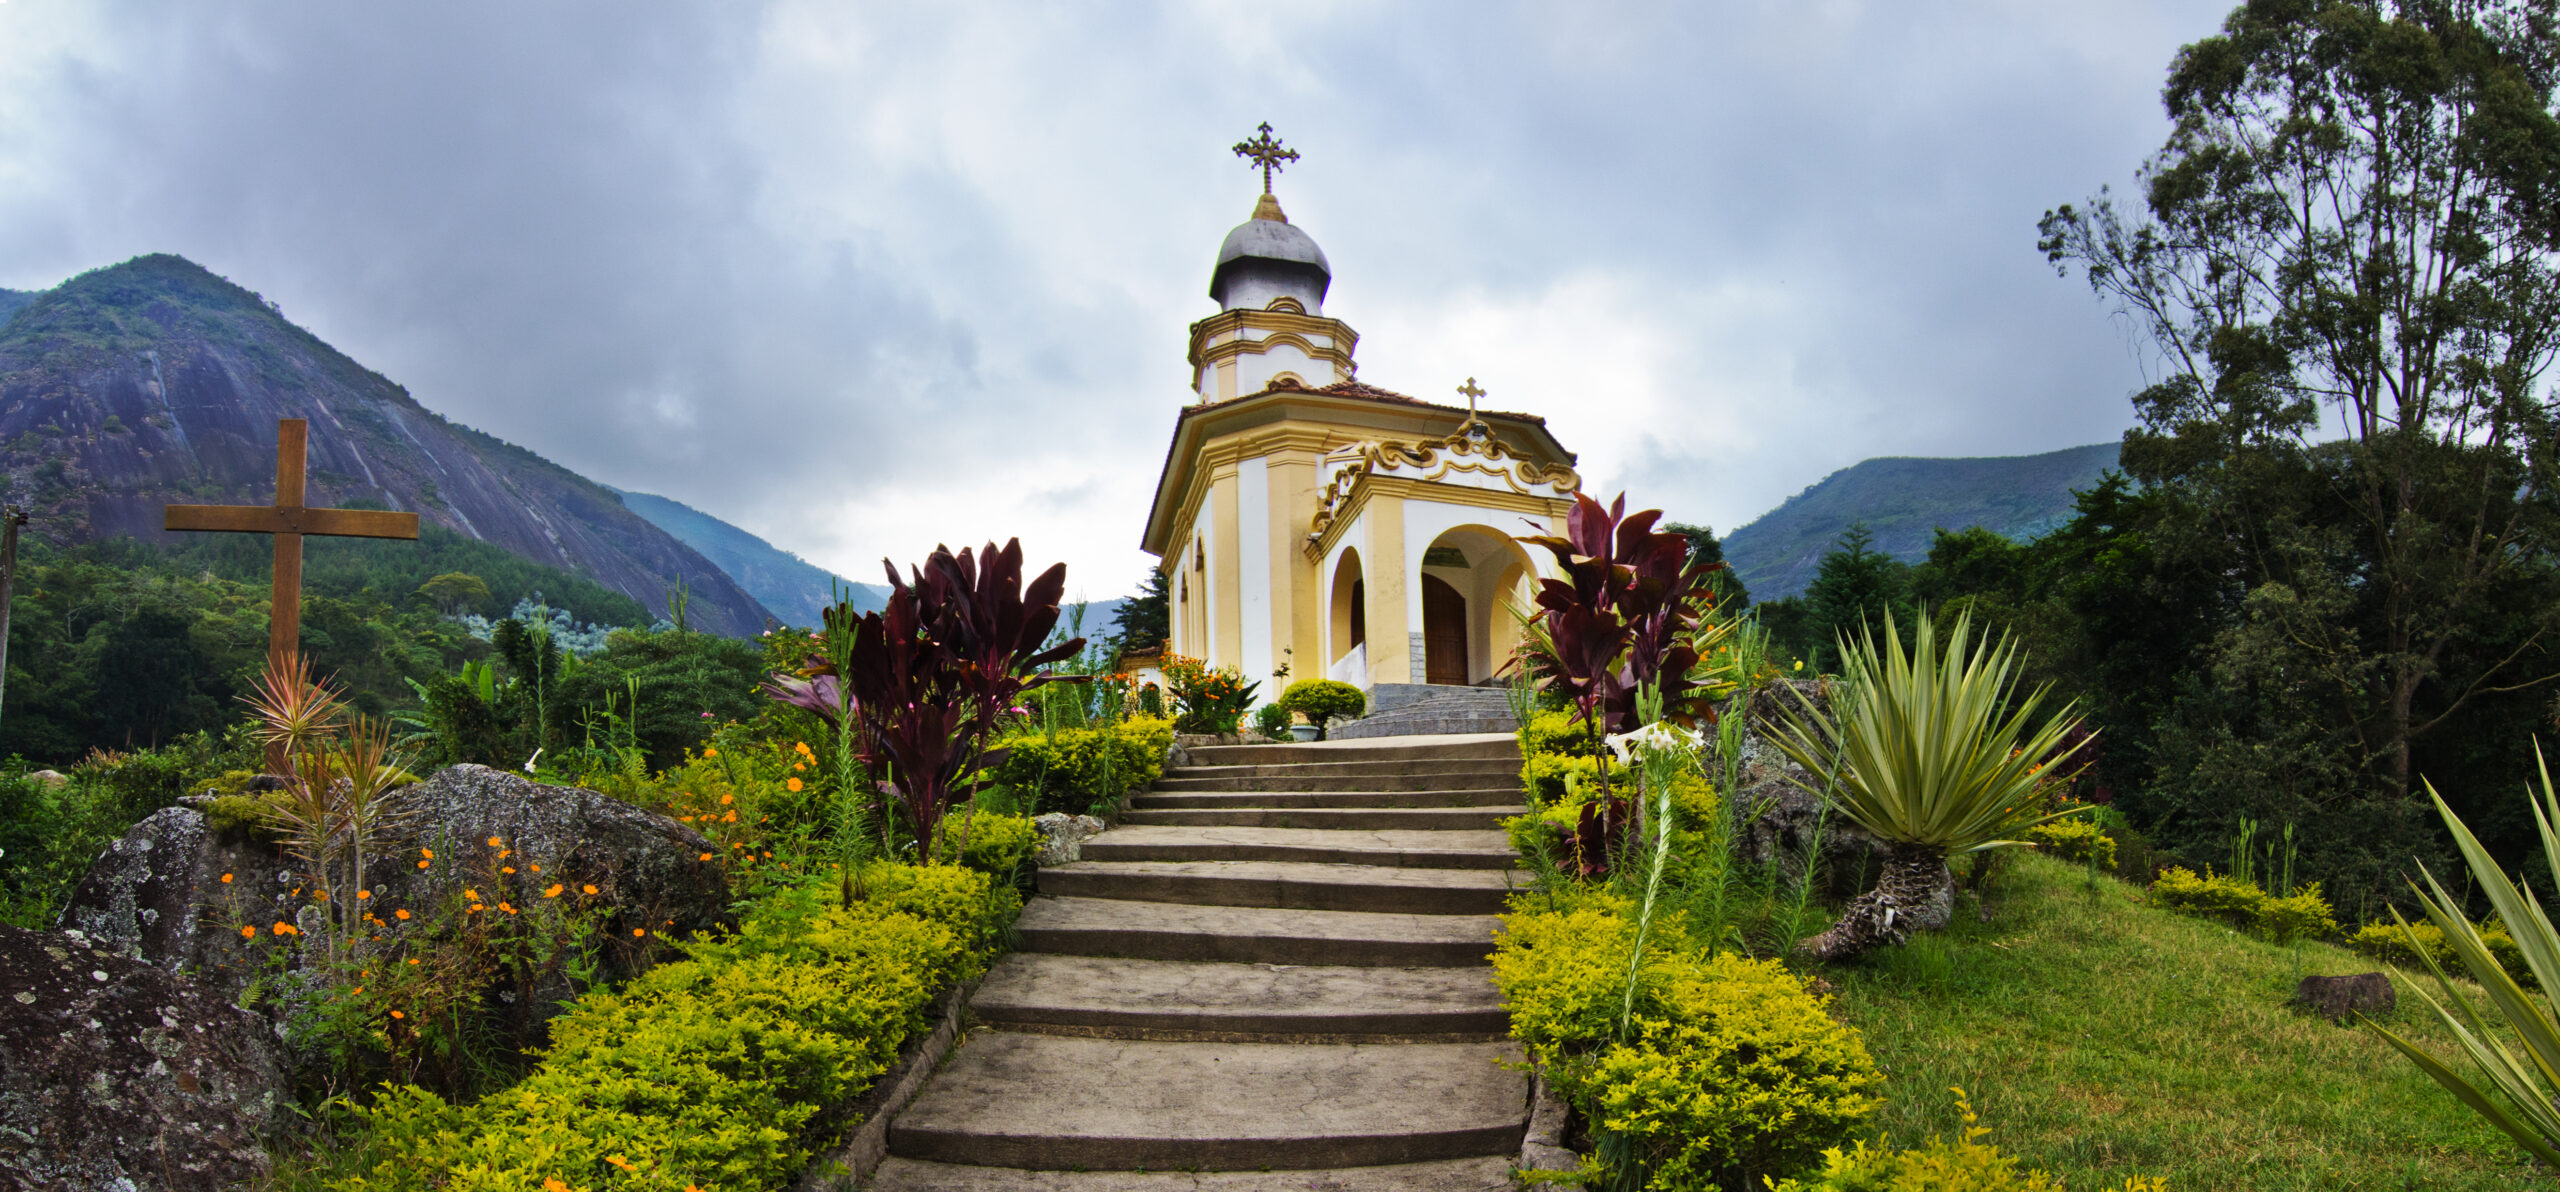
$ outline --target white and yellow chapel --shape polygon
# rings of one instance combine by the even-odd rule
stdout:
[[[1529,607],[1543,561],[1513,536],[1559,532],[1580,482],[1574,459],[1536,415],[1479,410],[1473,378],[1457,389],[1466,406],[1422,401],[1357,379],[1356,331],[1323,311],[1332,278],[1329,262],[1310,234],[1288,221],[1271,189],[1271,172],[1298,155],[1271,137],[1268,124],[1236,150],[1262,169],[1264,186],[1249,219],[1229,232],[1219,250],[1208,289],[1219,310],[1189,328],[1190,399],[1176,420],[1142,541],[1168,580],[1171,652],[1235,668],[1270,701],[1291,679],[1336,678],[1384,698],[1402,685],[1482,685],[1494,682],[1520,637],[1512,609]]]

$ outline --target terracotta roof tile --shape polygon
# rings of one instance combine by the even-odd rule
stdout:
[[[1465,407],[1430,402],[1380,388],[1355,380],[1342,381],[1313,389],[1292,379],[1280,378],[1262,392],[1299,391],[1394,403],[1455,413],[1465,413]],[[1543,426],[1545,420],[1537,415],[1481,409],[1480,414]]]

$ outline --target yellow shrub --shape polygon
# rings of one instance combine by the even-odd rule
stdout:
[[[558,1180],[573,1189],[741,1189],[783,1186],[805,1166],[819,1137],[816,1114],[851,1097],[892,1064],[903,1041],[921,1027],[935,992],[978,973],[1012,894],[979,872],[954,866],[881,866],[864,874],[867,897],[845,908],[813,890],[784,893],[730,938],[684,945],[689,959],[654,969],[613,993],[590,994],[553,1024],[553,1044],[532,1076],[469,1107],[456,1107],[416,1087],[394,1088],[364,1111],[370,1168],[328,1182],[338,1192],[362,1189],[521,1190]]]
[[[1039,849],[1039,833],[1029,817],[991,813],[971,806],[944,816],[938,827],[934,859],[943,864],[960,864],[992,875],[1007,883],[1022,873]]]
[[[1622,1002],[1633,929],[1613,903],[1599,895],[1566,910],[1506,915],[1493,955],[1494,978],[1509,1011],[1512,1034],[1542,1063],[1560,1059],[1571,1049],[1605,1039]]]
[[[1007,738],[999,744],[1010,752],[996,768],[996,780],[1034,797],[1036,813],[1059,812],[1082,815],[1133,790],[1144,789],[1161,777],[1164,760],[1175,734],[1172,720],[1141,715],[1109,725],[1045,733],[1033,732]]]
[[[1772,1185],[1776,1192],[2066,1192],[2065,1186],[2039,1169],[2018,1170],[2018,1160],[1983,1140],[1990,1130],[1977,1124],[1977,1117],[1961,1089],[1955,1089],[1967,1128],[1954,1140],[1936,1136],[1917,1148],[1895,1151],[1861,1141],[1848,1150],[1825,1150],[1823,1170],[1813,1175]],[[2154,1177],[2129,1177],[2112,1192],[2167,1192],[2167,1181]]]
[[[1882,1079],[1857,1032],[1827,1016],[1820,1001],[1778,962],[1720,954],[1689,962],[1640,1004],[1631,1038],[1549,1070],[1561,1094],[1584,1109],[1594,1127],[1625,1142],[1650,1172],[1649,1189],[1699,1189],[1744,1186],[1802,1165],[1867,1120],[1881,1104]]]
[[[2171,867],[2159,876],[2150,890],[2153,904],[2258,929],[2277,943],[2335,935],[2340,929],[2318,883],[2309,884],[2290,896],[2278,899],[2250,883],[2207,870],[2202,877],[2183,867]]]
[[[2314,882],[2286,898],[2267,897],[2260,906],[2258,925],[2276,943],[2289,943],[2297,939],[2318,939],[2333,936],[2340,930],[2332,909],[2323,896],[2319,884]]]
[[[2116,863],[2116,841],[2085,815],[2048,822],[2029,829],[2027,837],[2055,855],[2077,863],[2094,862],[2099,868],[2112,870]]]
[[[2389,963],[2415,968],[2423,967],[2424,961],[2410,948],[2399,924],[2378,922],[2365,925],[2349,941],[2354,948]],[[2492,919],[2476,925],[2491,955],[2519,985],[2534,989],[2538,983],[2504,925]],[[2419,944],[2448,974],[2460,974],[2464,968],[2440,929],[2431,922],[2411,923],[2408,930],[2416,935]]]

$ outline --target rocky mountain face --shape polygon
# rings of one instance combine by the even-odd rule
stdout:
[[[28,507],[32,531],[60,543],[123,535],[164,540],[161,509],[167,503],[262,504],[273,499],[276,419],[310,420],[308,503],[398,509],[545,564],[585,574],[663,614],[673,585],[690,590],[689,621],[696,629],[747,637],[766,627],[768,610],[712,562],[626,507],[616,493],[536,455],[429,412],[398,386],[289,322],[259,296],[174,255],[151,255],[87,273],[34,296],[0,324],[0,464],[10,500]]]

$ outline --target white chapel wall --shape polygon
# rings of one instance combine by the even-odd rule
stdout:
[[[1279,692],[1273,689],[1274,650],[1273,629],[1273,575],[1271,561],[1268,460],[1262,456],[1241,460],[1237,466],[1239,547],[1239,595],[1241,606],[1240,670],[1246,683],[1262,683],[1256,699],[1264,704],[1276,699]]]

